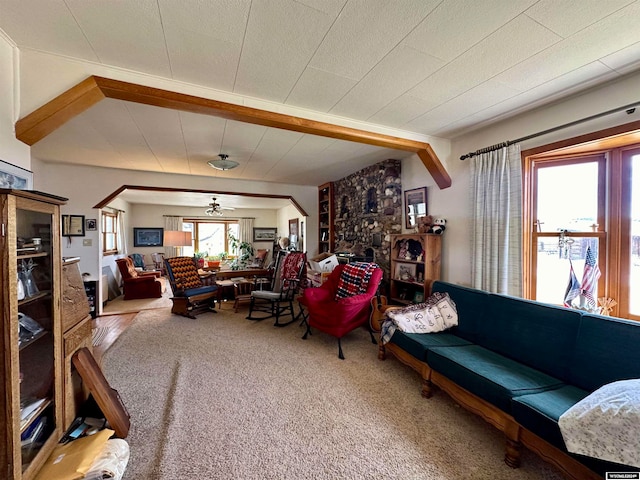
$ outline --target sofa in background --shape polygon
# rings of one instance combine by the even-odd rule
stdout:
[[[640,377],[640,323],[592,314],[509,296],[489,293],[443,282],[437,281],[432,284],[432,292],[447,292],[457,306],[458,326],[443,332],[428,334],[411,334],[397,330],[387,344],[379,343],[379,357],[382,361],[390,353],[419,372],[422,378],[422,395],[428,398],[433,394],[434,386],[443,390],[461,405],[479,415],[506,435],[505,462],[513,468],[519,466],[520,449],[523,445],[560,469],[565,476],[577,479],[602,479],[606,471],[636,471],[640,469],[568,453],[558,423],[559,417],[571,407],[600,387],[615,381]]]

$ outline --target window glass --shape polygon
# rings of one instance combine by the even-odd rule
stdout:
[[[598,162],[588,162],[565,165],[540,167],[537,172],[537,201],[536,208],[539,225],[538,232],[556,232],[562,229],[585,232],[592,231],[592,225],[597,224],[598,212]]]

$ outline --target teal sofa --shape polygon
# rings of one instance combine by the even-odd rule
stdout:
[[[603,385],[619,380],[640,378],[640,323],[615,318],[584,313],[579,311],[508,296],[489,293],[443,282],[435,281],[431,292],[447,292],[456,305],[459,319],[457,326],[444,332],[429,334],[413,334],[396,331],[388,343],[379,342],[379,359],[384,360],[389,352],[422,375],[422,395],[428,398],[433,394],[434,386],[444,390],[460,404],[503,431],[506,437],[505,462],[512,467],[519,467],[521,446],[525,446],[559,468],[565,476],[576,479],[603,478],[606,471],[638,471],[637,468],[601,461],[593,458],[568,453],[558,426],[558,418],[573,405]]]

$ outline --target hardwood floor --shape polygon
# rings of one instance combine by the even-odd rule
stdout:
[[[137,313],[128,313],[124,314],[97,317],[93,322],[93,328],[104,327],[109,327],[109,331],[103,340],[100,346],[93,346],[93,354],[99,364],[101,364],[102,356],[106,351],[116,340],[132,323]]]

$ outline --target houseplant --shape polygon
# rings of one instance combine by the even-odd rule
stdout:
[[[238,270],[242,268],[245,268],[254,254],[254,249],[252,244],[247,242],[241,242],[230,232],[228,236],[230,242],[231,250],[237,252],[237,255],[231,265],[231,270]]]

